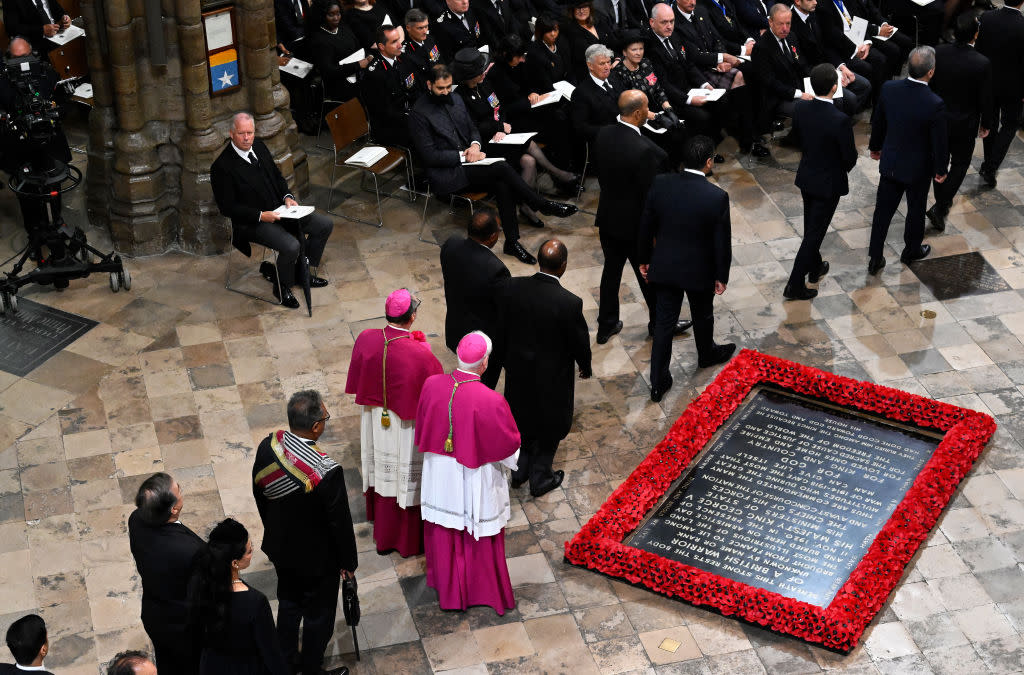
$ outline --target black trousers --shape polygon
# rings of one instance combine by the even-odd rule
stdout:
[[[277,568],[278,581],[277,590],[279,605],[277,621],[277,632],[281,648],[290,663],[301,663],[303,673],[320,673],[325,650],[333,634],[334,630],[340,583],[340,572],[310,577],[296,571]],[[302,625],[302,646],[300,659],[298,645],[298,637],[300,621]]]
[[[537,211],[546,201],[527,185],[518,172],[513,169],[506,160],[488,165],[465,165],[464,169],[468,184],[465,189],[491,192],[495,195],[502,229],[507,243],[517,242],[520,236],[519,232],[517,208],[520,204],[524,204]]]
[[[552,465],[554,457],[561,439],[539,438],[524,436],[521,440],[521,449],[517,469],[513,474],[514,479],[518,481],[528,478],[531,489],[536,489],[553,475]]]
[[[1002,101],[998,103],[997,108],[998,122],[983,141],[984,157],[981,168],[986,171],[997,171],[1006,155],[1020,122],[1022,111],[1022,103],[1019,99],[1014,101]]]
[[[910,183],[904,183],[882,175],[878,187],[872,225],[869,249],[869,256],[873,258],[882,257],[885,241],[892,218],[905,192],[907,199],[907,212],[905,221],[904,240],[905,244],[904,253],[916,253],[920,247],[923,240],[925,213],[928,192],[931,181],[927,178]]]
[[[288,224],[296,221],[281,221],[270,223],[261,222],[254,226],[248,228],[248,239],[252,242],[264,245],[278,251],[278,274],[283,288],[290,288],[295,285],[295,272],[300,250],[300,246],[295,226]],[[306,239],[306,253],[311,265],[315,266],[320,264],[323,251],[333,229],[333,221],[327,216],[315,212],[298,221],[298,229]]]
[[[825,198],[811,195],[801,190],[803,202],[804,218],[803,217],[804,228],[803,237],[797,253],[789,280],[789,284],[795,286],[803,286],[805,277],[808,273],[816,270],[821,266],[822,260],[820,253],[820,247],[836,210],[840,197],[839,195]]]
[[[673,335],[679,316],[684,295],[689,302],[694,336],[699,358],[709,356],[714,343],[713,338],[713,305],[714,291],[710,289],[684,289],[664,284],[652,284],[656,300],[654,333],[651,358],[651,388],[659,388],[667,385],[670,375],[670,365]]]
[[[191,634],[183,630],[170,630],[161,625],[152,625],[152,622],[144,622],[144,627],[153,644],[154,650],[154,657],[157,668],[169,673],[178,673],[182,675],[198,675],[200,663],[201,649]]]
[[[943,183],[933,183],[933,190],[936,204],[944,210],[948,210],[963,181],[972,159],[979,127],[979,117],[973,117],[965,120],[955,121],[948,121],[948,144],[950,155],[950,164],[946,179]]]
[[[619,319],[619,292],[625,262],[629,262],[635,274],[648,310],[650,323],[653,327],[654,319],[655,299],[653,293],[641,274],[636,260],[637,244],[635,238],[618,238],[599,230],[599,237],[604,257],[600,286],[598,321],[598,331],[608,330],[614,327]]]
[[[899,76],[903,64],[907,59],[910,51],[913,47],[913,40],[905,31],[899,31],[886,40],[872,39],[872,52],[878,51],[885,57],[886,79],[890,79]]]
[[[865,78],[871,86],[868,96],[872,102],[877,101],[882,85],[887,78],[888,72],[887,58],[873,46],[869,51],[866,59],[854,58],[848,60],[846,64],[851,71]]]

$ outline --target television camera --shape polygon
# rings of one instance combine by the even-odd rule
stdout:
[[[131,278],[119,256],[112,252],[105,255],[88,244],[86,235],[80,228],[68,225],[61,215],[61,196],[79,186],[82,180],[82,171],[70,164],[67,142],[61,129],[61,113],[51,96],[57,77],[49,65],[33,54],[5,59],[0,70],[0,139],[4,154],[3,167],[10,175],[8,185],[18,198],[29,239],[14,267],[0,278],[0,312],[17,312],[17,290],[28,284],[52,285],[59,290],[67,288],[70,279],[83,278],[93,273],[110,273],[110,290],[131,289]],[[36,263],[36,268],[22,275],[22,269],[30,256]]]

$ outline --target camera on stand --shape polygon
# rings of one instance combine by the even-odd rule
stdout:
[[[61,128],[61,114],[51,95],[55,77],[49,65],[33,54],[6,59],[0,72],[0,86],[6,89],[7,110],[0,114],[0,143],[4,168],[11,174],[7,185],[17,195],[29,239],[16,265],[0,279],[0,312],[17,311],[17,291],[23,286],[30,284],[52,285],[59,290],[68,287],[70,279],[83,278],[93,273],[110,273],[110,290],[131,289],[131,278],[119,256],[112,252],[105,255],[88,244],[85,233],[78,227],[68,226],[61,214],[61,196],[75,189],[82,181],[82,171],[68,163],[67,143]],[[22,275],[25,262],[30,258],[36,262],[36,268]]]

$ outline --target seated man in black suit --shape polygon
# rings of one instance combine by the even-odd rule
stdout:
[[[495,194],[505,236],[504,253],[515,257],[526,264],[535,264],[537,260],[520,245],[517,212],[520,203],[546,215],[565,218],[576,212],[577,208],[573,205],[544,199],[528,186],[517,172],[505,161],[483,164],[476,163],[486,159],[478,131],[460,97],[451,95],[452,75],[445,65],[432,66],[428,75],[428,92],[415,103],[410,115],[410,130],[413,142],[424,165],[433,193],[442,195],[467,190],[481,190]]]
[[[584,57],[586,61],[589,76],[581,78],[573,94],[570,104],[571,127],[588,143],[592,143],[601,127],[614,123],[618,112],[618,97],[622,90],[618,84],[609,79],[613,52],[602,44],[595,44],[586,49]]]
[[[44,38],[52,37],[62,30],[71,26],[71,18],[56,0],[6,0],[3,4],[3,14],[4,24],[7,34],[12,37],[24,37],[44,54],[57,46],[54,42],[48,43]]]
[[[49,650],[48,636],[44,620],[36,614],[30,614],[13,621],[6,634],[6,643],[16,661],[17,665],[11,664],[0,664],[0,675],[17,675],[30,671],[37,672],[43,675],[53,675],[43,667],[43,661]]]
[[[474,12],[469,5],[469,0],[446,0],[446,8],[435,22],[433,28],[435,37],[439,45],[443,59],[447,62],[453,58],[456,52],[465,47],[479,48],[485,44],[484,38],[480,24]]]
[[[492,337],[493,346],[486,370],[480,380],[492,389],[496,386],[503,364],[503,345],[499,302],[508,285],[510,274],[503,262],[491,251],[499,238],[500,228],[497,215],[492,209],[486,207],[476,211],[470,220],[467,229],[467,236],[453,235],[441,247],[440,258],[446,302],[445,337],[447,346],[455,353],[461,338],[477,329]]]
[[[115,655],[108,667],[106,675],[157,675],[157,670],[155,666],[144,652],[137,650],[126,650]]]
[[[847,69],[864,80],[847,85],[857,96],[862,109],[867,107],[871,95],[876,96],[889,71],[885,55],[873,48],[873,43],[867,39],[856,45],[843,30],[853,24],[848,11],[841,15],[831,11],[829,6],[836,7],[830,0],[820,5],[818,0],[797,0],[793,6],[792,30],[806,53],[810,48],[808,38],[812,36],[820,53],[814,60],[814,65],[823,62],[829,62],[838,67]],[[870,91],[862,92],[869,85]],[[809,27],[810,31],[802,30]]]
[[[288,308],[299,308],[299,303],[291,290],[295,283],[300,250],[299,237],[305,237],[305,254],[311,267],[318,266],[325,246],[333,229],[333,223],[329,217],[313,213],[297,221],[287,221],[291,226],[287,229],[275,209],[282,205],[293,206],[298,205],[266,145],[255,138],[254,120],[249,113],[238,113],[233,118],[230,133],[231,141],[214,162],[211,169],[211,180],[215,199],[221,214],[232,220],[232,244],[246,255],[251,255],[250,243],[258,243],[278,251],[277,282],[269,265],[261,267],[261,273],[274,284],[273,293]],[[315,288],[327,286],[327,279],[312,274],[310,285]]]
[[[305,13],[311,9],[305,0],[274,0],[274,6],[275,26],[278,43],[278,50],[283,54],[288,54],[294,51],[297,43],[305,37]]]
[[[204,545],[203,540],[179,520],[183,505],[182,490],[169,474],[159,472],[149,477],[140,485],[135,499],[136,509],[128,518],[128,530],[130,547],[142,584],[141,618],[143,627],[152,641],[157,662],[163,671],[191,675],[199,672],[200,648],[192,634],[188,621],[187,590],[195,556]]]

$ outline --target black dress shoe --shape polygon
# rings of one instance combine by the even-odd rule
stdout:
[[[981,169],[979,171],[979,175],[986,186],[991,188],[995,188],[997,184],[996,174],[995,170]]]
[[[720,364],[729,361],[736,350],[736,345],[732,343],[721,345],[714,345],[707,359],[698,359],[698,368],[705,368]]]
[[[678,336],[683,334],[689,330],[692,326],[693,322],[690,320],[682,319],[677,322],[675,327],[673,330],[673,335]]]
[[[327,279],[317,276],[311,274],[310,281],[310,288],[321,288],[326,287],[329,283]]]
[[[777,119],[772,121],[771,127],[772,131],[780,131],[785,128],[785,121]]]
[[[752,145],[750,149],[750,154],[758,158],[764,158],[770,156],[770,151],[759,141],[755,141]]]
[[[288,308],[295,309],[299,308],[299,302],[290,289],[284,289],[283,296],[279,291],[278,287],[275,285],[273,292],[274,297],[280,300],[282,305]]]
[[[553,472],[551,477],[536,487],[531,486],[530,493],[532,497],[540,497],[560,486],[564,479],[564,471],[558,470]]]
[[[268,261],[261,262],[259,270],[264,279],[271,283],[276,283],[276,272],[274,264]]]
[[[870,258],[868,265],[868,273],[871,275],[876,275],[881,269],[885,267],[886,263],[884,257],[880,257],[876,258]]]
[[[945,218],[948,212],[945,208],[940,207],[937,203],[926,211],[926,216],[935,230],[940,231],[945,231]]]
[[[828,272],[830,268],[828,261],[822,261],[822,262],[817,271],[808,273],[808,283],[818,283]]]
[[[527,225],[537,228],[541,228],[545,227],[545,223],[540,219],[535,216],[531,216],[520,210],[519,215]]]
[[[783,294],[785,298],[792,300],[809,300],[813,298],[818,294],[818,290],[808,288],[802,284],[798,286],[791,284],[786,284]]]
[[[604,344],[608,342],[611,337],[621,332],[624,323],[620,320],[613,326],[607,330],[599,330],[596,337],[597,344]]]
[[[650,397],[652,402],[660,402],[665,394],[673,386],[673,379],[670,375],[667,382],[662,386],[652,387]]]
[[[546,201],[538,210],[545,215],[562,218],[566,218],[576,213],[578,209],[575,205],[562,202],[552,201]]]
[[[922,244],[918,250],[918,251],[910,253],[905,251],[901,256],[900,260],[905,264],[908,264],[915,261],[920,260],[928,256],[931,250],[931,246],[927,244]]]
[[[537,263],[537,259],[527,251],[523,247],[519,241],[509,242],[506,241],[503,250],[505,254],[513,256],[522,262],[529,265],[533,265]]]
[[[582,181],[582,176],[575,174],[567,181],[561,181],[555,180],[554,182],[556,190],[559,194],[572,197],[575,197],[579,189],[579,186]]]
[[[719,164],[720,164],[725,162],[725,157],[720,154],[716,153],[714,156],[714,163]]]

